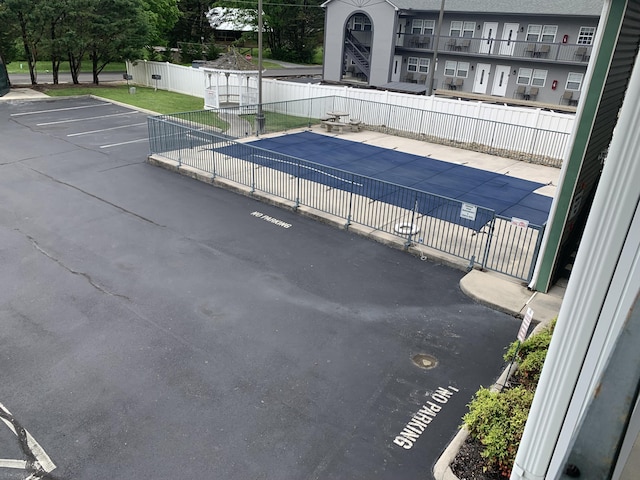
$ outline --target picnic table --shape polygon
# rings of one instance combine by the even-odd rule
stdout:
[[[347,112],[341,111],[327,111],[327,117],[322,118],[322,125],[329,133],[335,128],[340,133],[344,132],[344,127],[350,126],[351,131],[361,131],[361,121],[357,119],[346,120],[351,115]],[[346,119],[342,120],[343,116]]]

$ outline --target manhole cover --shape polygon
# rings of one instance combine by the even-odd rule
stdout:
[[[436,366],[438,362],[436,358],[430,355],[426,354],[418,354],[412,357],[412,361],[419,367],[425,369],[430,369]]]

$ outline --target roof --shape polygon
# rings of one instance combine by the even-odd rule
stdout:
[[[216,7],[209,10],[206,15],[212,28],[223,31],[256,31],[257,27],[253,23],[254,12],[250,10],[233,8]]]
[[[520,14],[563,16],[591,16],[600,17],[605,0],[445,0],[445,12],[470,13],[505,14],[509,15]],[[439,12],[442,0],[385,0],[392,6],[400,10],[431,11]],[[328,0],[321,6],[326,6],[335,0]],[[357,0],[351,0],[355,5]]]
[[[230,48],[226,53],[221,54],[219,58],[215,60],[203,63],[203,67],[210,69],[229,71],[246,71],[257,72],[256,66],[248,60],[234,48]]]

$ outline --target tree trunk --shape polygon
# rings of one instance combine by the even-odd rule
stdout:
[[[23,12],[18,12],[18,17],[20,25],[23,43],[28,64],[32,86],[37,84],[37,76],[35,68],[35,59],[31,48],[29,44],[27,28],[26,22],[22,13]]]
[[[59,82],[59,74],[60,60],[59,58],[56,58],[52,59],[52,68],[53,84],[58,86]]]
[[[92,68],[93,80],[93,84],[97,85],[99,84],[98,71],[98,54],[96,50],[94,49],[91,58],[92,56]]]
[[[59,57],[57,53],[57,49],[55,46],[55,40],[56,36],[55,29],[55,24],[56,23],[52,22],[50,31],[51,39],[51,57],[52,69],[53,85],[59,85],[59,79],[58,75],[60,62]]]
[[[79,84],[79,78],[78,78],[81,65],[81,60],[76,58],[71,52],[68,52],[68,56],[71,76],[72,78],[72,83],[75,85]]]

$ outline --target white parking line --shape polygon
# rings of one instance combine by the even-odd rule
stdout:
[[[45,110],[31,112],[15,113],[10,116],[20,116],[37,114],[53,112],[62,111],[74,110],[79,109],[99,107],[103,106],[112,105],[109,103],[102,103],[100,104],[91,105],[72,107],[55,109]]]
[[[109,148],[117,146],[135,143],[143,142],[147,142],[149,138],[145,138],[141,139],[124,142],[100,146],[99,148],[103,149],[104,148]]]
[[[130,125],[126,125],[108,128],[76,133],[72,134],[68,134],[67,137],[72,137],[91,134],[119,129],[133,127],[137,126],[146,125],[145,121],[144,123],[139,123]]]
[[[27,462],[23,460],[1,459],[0,460],[0,468],[5,468],[22,469],[22,470],[26,469],[26,466]]]
[[[68,123],[78,122],[90,120],[99,119],[118,116],[130,115],[139,113],[135,111],[131,111],[122,113],[106,115],[93,117],[82,118],[66,120],[41,123],[35,125],[38,126],[45,126],[57,124]]]
[[[24,432],[26,440],[26,445],[21,445],[21,447],[28,449],[39,465],[34,466],[40,468],[46,472],[52,472],[56,467],[50,458],[43,449],[27,430],[21,427]],[[15,435],[19,437],[18,433],[12,422],[14,420],[12,415],[6,407],[0,403],[0,409],[3,413],[3,415],[0,419],[4,422]],[[2,462],[6,462],[5,466],[9,468],[23,468],[17,465],[19,465],[20,460],[0,460],[0,466],[3,466]],[[39,478],[38,476],[33,478]]]

